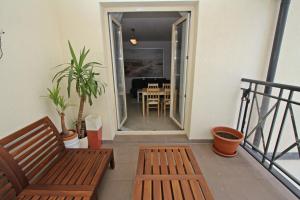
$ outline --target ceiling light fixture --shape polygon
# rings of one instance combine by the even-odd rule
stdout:
[[[132,31],[132,35],[129,41],[133,46],[137,45],[138,42],[136,37],[135,34],[135,29],[133,28],[130,30]]]

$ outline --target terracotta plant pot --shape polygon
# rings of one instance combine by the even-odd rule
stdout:
[[[227,127],[215,127],[211,129],[211,131],[214,137],[214,141],[213,148],[214,152],[222,156],[228,157],[232,157],[236,155],[237,153],[237,148],[243,139],[244,135],[241,132],[231,128]]]

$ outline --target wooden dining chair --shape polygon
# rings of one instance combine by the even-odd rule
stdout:
[[[149,115],[149,109],[157,109],[158,115],[159,117],[160,111],[160,103],[159,88],[147,88],[147,104],[146,102],[147,110],[147,115]]]
[[[166,115],[166,112],[167,108],[170,108],[171,102],[171,90],[168,88],[167,87],[164,91],[164,94],[162,102],[162,107],[164,111],[164,115]]]
[[[170,83],[163,83],[162,88],[166,89],[170,89],[171,86]]]
[[[158,83],[148,83],[148,88],[159,88],[159,87]]]

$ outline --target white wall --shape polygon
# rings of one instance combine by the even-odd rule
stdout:
[[[279,0],[234,0],[230,1],[222,0],[203,0],[199,2],[198,33],[196,56],[193,97],[191,122],[190,129],[190,138],[195,139],[206,139],[211,138],[210,130],[213,126],[226,125],[235,127],[235,117],[238,112],[238,106],[240,99],[240,94],[239,87],[241,78],[264,79],[264,75],[268,62],[273,38],[273,34],[277,18],[277,9],[279,4]]]
[[[43,94],[44,89],[49,83],[49,68],[61,62],[69,60],[67,45],[69,39],[77,50],[85,45],[91,49],[90,60],[103,62],[105,67],[101,71],[104,81],[109,80],[108,73],[111,68],[104,63],[106,53],[103,47],[104,42],[99,5],[100,0],[64,0],[50,1],[27,0],[26,3],[22,1],[1,0],[0,26],[4,26],[6,33],[4,41],[5,58],[0,61],[1,91],[6,91],[1,98],[7,98],[1,106],[1,124],[1,132],[7,133],[20,127],[38,117],[48,113],[48,104],[38,97]],[[276,23],[279,0],[224,0],[199,0],[198,28],[197,40],[192,42],[197,44],[194,77],[194,83],[192,109],[189,136],[193,139],[206,139],[211,138],[209,130],[213,125],[235,125],[234,120],[237,113],[237,106],[240,98],[239,93],[240,78],[245,77],[257,79],[263,79],[269,59],[274,29]],[[114,138],[113,120],[115,116],[112,96],[107,93],[95,102],[93,107],[86,106],[86,113],[100,114],[103,120],[104,132],[104,139],[110,139]],[[75,119],[77,112],[77,107],[68,112],[68,118]],[[18,84],[12,83],[8,91],[7,86],[13,80]],[[60,57],[60,44],[62,48],[62,61]],[[72,101],[77,102],[77,97],[73,95]],[[108,84],[108,90],[112,90],[113,85]],[[52,13],[52,7],[56,5],[56,10]],[[12,79],[10,74],[15,74]],[[114,2],[108,0],[104,2]]]
[[[46,1],[34,0],[21,1],[13,0],[1,0],[0,5],[0,27],[5,33],[2,38],[4,56],[0,61],[0,96],[1,100],[0,107],[0,138],[17,130],[34,121],[46,115],[50,115],[51,118],[58,122],[57,115],[47,99],[40,96],[46,95],[46,88],[51,86],[50,76],[51,68],[61,62],[60,57],[61,52],[57,22],[58,20],[53,13],[54,6],[50,0]]]
[[[123,41],[123,47],[124,49],[143,48],[160,48],[164,49],[164,64],[163,77],[169,80],[170,80],[170,74],[171,56],[171,41],[139,41],[138,45],[134,46],[133,46],[128,42]],[[133,77],[126,77],[125,80],[126,88],[126,92],[129,93],[130,91]]]

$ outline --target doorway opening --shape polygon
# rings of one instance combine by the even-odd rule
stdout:
[[[118,131],[153,131],[184,130],[187,68],[190,14],[189,12],[121,12],[116,13],[109,13],[110,35],[111,48],[114,78],[114,89],[116,100],[117,121]]]

